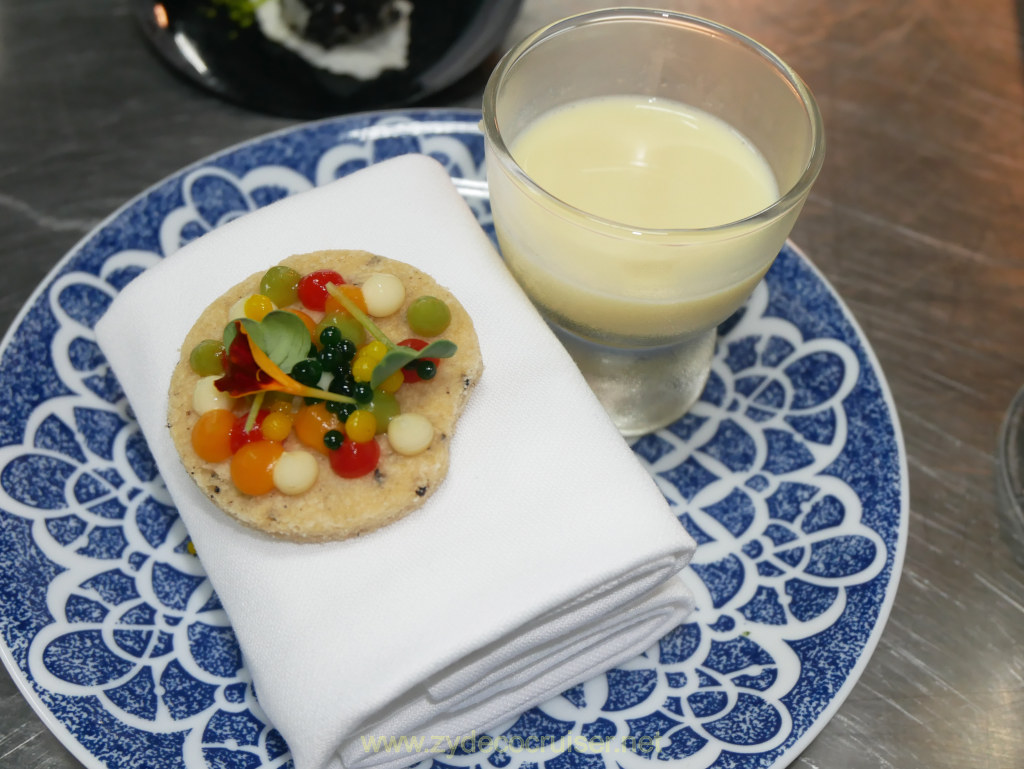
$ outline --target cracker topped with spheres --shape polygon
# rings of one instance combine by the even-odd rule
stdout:
[[[226,291],[201,314],[184,341],[169,389],[168,427],[183,464],[195,483],[220,509],[243,523],[277,537],[298,541],[344,540],[396,521],[422,505],[442,483],[448,470],[449,443],[458,419],[484,367],[472,319],[455,297],[427,274],[407,264],[364,251],[330,250],[292,256]]]

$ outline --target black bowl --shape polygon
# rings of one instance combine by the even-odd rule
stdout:
[[[161,57],[180,74],[223,97],[253,109],[289,117],[313,118],[354,111],[402,106],[418,102],[454,84],[473,72],[500,45],[521,5],[521,0],[402,0],[399,39],[405,50],[400,62],[391,64],[376,72],[353,75],[328,66],[317,56],[302,55],[294,46],[271,39],[254,10],[260,0],[131,0],[142,31]]]

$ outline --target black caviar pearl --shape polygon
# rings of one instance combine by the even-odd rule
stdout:
[[[295,364],[290,373],[292,378],[304,385],[314,387],[318,384],[323,372],[323,368],[319,361],[314,358],[307,358]]]
[[[318,353],[317,360],[321,363],[323,370],[332,373],[337,372],[346,362],[339,345],[327,345]]]
[[[328,387],[331,392],[349,397],[353,397],[354,393],[355,382],[352,378],[350,372],[339,368]]]
[[[418,376],[424,380],[429,380],[435,377],[437,370],[437,366],[433,361],[426,359],[421,359],[416,361],[415,362],[415,370]]]
[[[356,354],[357,348],[354,342],[346,338],[342,338],[338,345],[343,355],[346,362],[350,362]]]
[[[368,382],[356,382],[353,389],[352,397],[359,403],[363,404],[368,403],[372,400],[373,394],[372,388]]]
[[[304,37],[327,49],[344,44],[356,43],[383,29],[397,20],[401,12],[394,0],[307,0],[296,0],[305,9],[300,15],[285,2],[282,9],[285,20]]]
[[[338,345],[343,338],[339,329],[335,326],[327,325],[321,332],[319,336],[320,343],[324,347],[328,347]]]
[[[324,434],[323,441],[325,446],[330,450],[338,449],[344,441],[344,436],[342,432],[337,430],[329,430]]]

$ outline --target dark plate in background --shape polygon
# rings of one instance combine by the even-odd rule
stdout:
[[[366,79],[331,72],[266,36],[251,9],[259,0],[132,0],[137,18],[144,33],[161,58],[179,74],[226,99],[254,109],[288,117],[316,118],[345,112],[413,104],[456,83],[480,65],[501,43],[521,5],[521,0],[409,0],[407,65],[401,69],[386,69],[377,76]],[[263,0],[275,4],[281,0]]]

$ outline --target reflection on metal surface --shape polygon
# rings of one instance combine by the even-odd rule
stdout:
[[[1024,172],[1024,84],[1017,1],[821,0],[758,3],[712,0],[665,0],[658,5],[707,16],[750,33],[796,65],[821,101],[834,141],[821,178],[794,234],[853,309],[892,383],[908,448],[912,495],[911,527],[906,567],[889,625],[860,682],[827,727],[792,765],[792,769],[1014,769],[1024,768],[1024,570],[998,529],[995,452],[999,425],[1024,377]],[[290,123],[233,108],[170,79],[125,24],[134,2],[0,2],[0,247],[4,268],[0,329],[6,329],[55,261],[115,206],[188,162]],[[71,755],[34,714],[5,671],[0,673],[0,765],[16,767],[83,769],[82,761]],[[559,17],[608,4],[606,0],[525,0],[521,16],[504,30],[508,43]],[[433,98],[433,105],[479,107],[479,94],[461,89]],[[1,401],[8,416],[21,394],[9,391]],[[154,30],[153,0],[137,0]],[[175,0],[161,0],[170,15]]]
[[[996,457],[997,461],[997,489],[1002,533],[1009,543],[1018,562],[1024,564],[1024,387],[1021,388],[1008,409],[999,434]]]
[[[178,49],[184,57],[198,73],[203,74],[208,71],[208,67],[190,39],[184,35],[184,33],[178,32],[174,35],[173,39]]]

